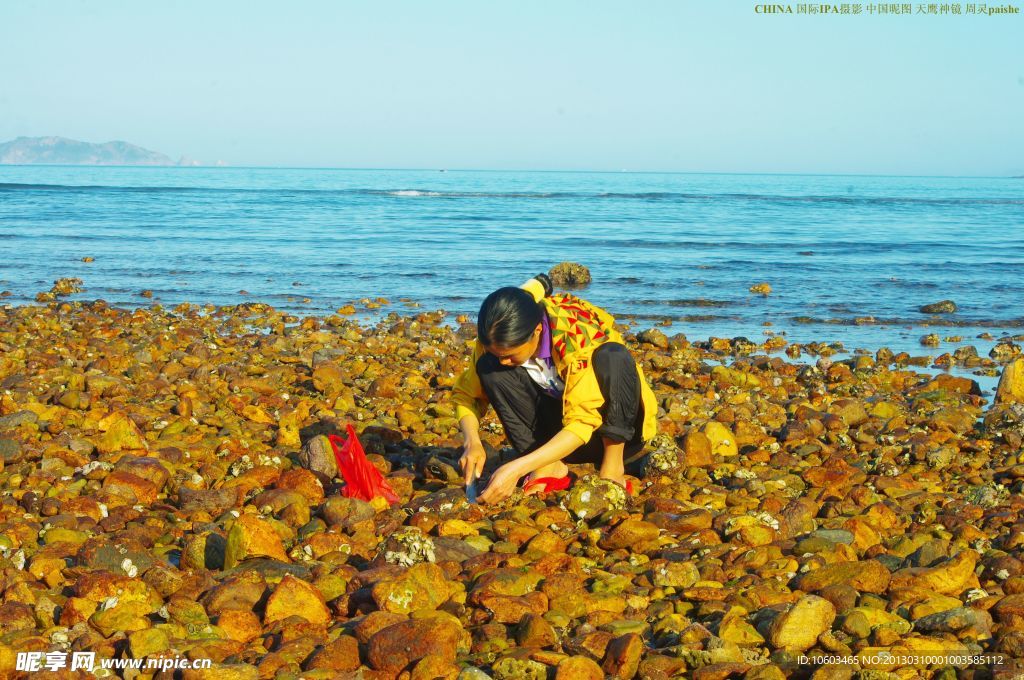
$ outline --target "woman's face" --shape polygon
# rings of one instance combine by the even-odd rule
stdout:
[[[497,357],[501,365],[509,367],[519,366],[523,364],[538,353],[542,327],[539,323],[528,341],[515,347],[501,347],[497,346],[484,348],[490,353]]]

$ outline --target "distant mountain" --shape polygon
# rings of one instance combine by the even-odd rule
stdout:
[[[197,162],[183,157],[176,162],[166,155],[121,141],[114,141],[96,144],[60,137],[21,137],[0,145],[0,164],[35,164],[156,166],[201,165]]]

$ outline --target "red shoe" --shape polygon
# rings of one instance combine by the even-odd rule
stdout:
[[[532,478],[525,482],[522,488],[524,493],[535,486],[543,485],[542,493],[547,493],[569,489],[573,481],[569,475],[562,477],[548,477]]]

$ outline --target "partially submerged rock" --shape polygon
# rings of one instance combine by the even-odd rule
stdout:
[[[562,262],[550,268],[548,275],[554,285],[563,286],[581,286],[589,284],[592,279],[589,269],[582,264],[570,262]]]

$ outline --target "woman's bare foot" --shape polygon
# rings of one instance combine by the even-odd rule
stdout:
[[[536,470],[527,477],[527,481],[546,477],[557,478],[565,477],[569,471],[567,465],[561,461],[556,461]],[[530,495],[543,492],[544,490],[543,485],[538,484],[533,486],[525,491],[525,495]]]

